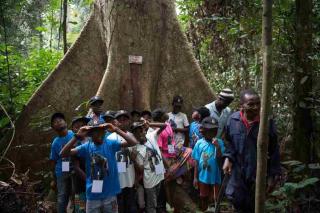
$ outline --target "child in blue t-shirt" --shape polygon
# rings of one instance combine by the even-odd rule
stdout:
[[[198,140],[202,138],[202,134],[201,136],[199,125],[200,127],[200,123],[205,117],[210,116],[210,111],[205,107],[202,107],[195,109],[192,114],[192,117],[193,121],[190,125],[189,130],[189,137],[190,145],[188,145],[192,148],[194,148],[195,145]]]
[[[67,129],[67,125],[65,117],[62,113],[54,113],[51,118],[51,128],[55,131],[57,135],[54,139],[51,145],[50,158],[51,163],[54,168],[54,172],[55,180],[57,187],[58,194],[57,197],[57,208],[58,212],[66,212],[66,208],[71,194],[71,176],[70,159],[69,157],[65,158],[61,158],[59,154],[62,149],[74,135],[73,132]]]
[[[74,156],[72,159],[72,161],[74,173],[72,180],[73,189],[74,195],[74,213],[85,213],[86,207],[85,209],[86,201],[86,184],[85,163],[85,159]],[[86,117],[82,116],[78,116],[73,119],[71,124],[72,132],[77,133],[81,127],[86,126],[90,119]],[[88,138],[84,138],[83,140],[79,140],[75,146],[79,146],[88,142]]]
[[[65,157],[71,155],[76,155],[86,160],[86,195],[87,199],[86,208],[87,213],[103,211],[101,212],[118,212],[118,209],[116,196],[120,191],[117,165],[115,157],[115,153],[119,151],[123,147],[133,146],[138,144],[137,140],[132,136],[123,132],[120,129],[109,123],[107,123],[98,125],[82,127],[75,136],[62,150],[60,154]],[[105,135],[105,130],[111,132],[115,132],[125,139],[125,142],[120,143],[120,141],[108,139]],[[82,139],[88,135],[91,137],[88,143],[83,144],[75,148],[73,148],[77,141]]]
[[[218,164],[217,160],[221,157],[224,150],[224,145],[222,139],[215,139],[218,129],[218,122],[211,117],[207,117],[202,120],[200,127],[200,131],[203,136],[203,138],[197,141],[192,153],[192,158],[196,161],[195,165],[194,176],[194,187],[199,188],[200,194],[200,207],[201,211],[207,210],[209,203],[215,201],[218,193],[218,187],[221,183],[221,171]]]

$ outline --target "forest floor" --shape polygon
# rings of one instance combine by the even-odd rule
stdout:
[[[15,175],[5,182],[0,180],[0,212],[4,213],[15,212],[28,212],[49,213],[54,213],[56,209],[56,202],[54,202],[56,199],[56,193],[52,190],[46,190],[50,186],[46,186],[42,181],[33,181],[29,180],[27,173],[19,175]],[[231,205],[226,201],[228,200],[223,200],[221,204],[220,213],[232,213],[233,211]],[[167,211],[170,213],[174,213],[173,209],[167,203]],[[210,213],[214,213],[214,207],[211,207],[205,212]],[[73,209],[68,204],[68,213],[72,213]],[[199,210],[195,213],[200,213],[201,211]]]

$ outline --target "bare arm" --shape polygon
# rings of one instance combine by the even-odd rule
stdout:
[[[115,127],[114,129],[114,133],[115,132],[122,137],[125,141],[126,142],[121,143],[121,147],[129,147],[137,145],[139,143],[134,136],[126,133],[119,129],[120,128]]]
[[[167,125],[166,123],[154,122],[150,122],[144,119],[141,119],[144,121],[145,125],[145,126],[148,130],[149,127],[154,128],[158,128],[157,133],[158,135],[165,129]]]
[[[184,133],[189,131],[189,126],[182,128],[174,128],[172,129],[176,132],[179,132]]]
[[[153,123],[149,123],[147,124],[151,127],[154,127],[159,128],[166,127],[166,124],[165,123],[155,122],[151,122]]]
[[[54,181],[56,181],[55,169],[56,161],[52,160],[48,161],[50,162],[50,170],[51,170]]]
[[[131,158],[134,163],[134,166],[137,171],[142,174],[143,174],[144,170],[144,165],[140,163],[138,157],[139,159],[138,155],[140,154],[136,151],[133,151],[131,154]]]
[[[73,149],[77,141],[77,140],[74,136],[63,148],[60,153],[60,155],[62,158],[67,157],[71,155],[73,155],[77,154],[77,150],[75,149]]]
[[[198,188],[198,162],[195,163],[194,172],[194,179],[193,184],[196,189]]]
[[[195,162],[194,173],[194,179],[198,179],[198,162]]]
[[[74,147],[77,141],[77,138],[75,137],[73,137],[63,148],[60,153],[60,156],[63,157],[67,157],[71,155],[76,155],[77,153],[77,149],[74,149]],[[81,127],[77,134],[75,135],[80,138],[85,138],[86,134],[87,136],[88,128],[90,127],[84,126],[85,127]]]
[[[218,142],[218,140],[214,139],[212,142],[216,149],[216,157],[220,157],[218,158],[222,157],[221,147],[220,146]]]
[[[80,163],[79,159],[75,158],[73,159],[74,165],[74,170],[77,175],[84,181],[86,181],[86,175],[84,171],[80,168]]]
[[[52,160],[50,160],[49,162],[51,173],[52,171],[52,177],[53,179],[50,184],[51,189],[55,191],[57,190],[56,185],[57,180],[56,178],[55,169],[56,161]]]

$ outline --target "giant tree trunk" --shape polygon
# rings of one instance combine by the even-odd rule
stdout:
[[[267,155],[269,138],[268,135],[268,121],[270,110],[270,100],[272,84],[272,0],[263,0],[263,6],[262,29],[262,41],[263,63],[263,70],[262,93],[261,103],[260,122],[259,131],[257,145],[257,162],[256,181],[255,204],[255,213],[261,213],[265,212],[265,191],[266,187],[267,165]]]
[[[312,65],[309,56],[312,50],[312,27],[311,23],[312,7],[312,0],[296,0],[296,50],[295,48],[296,56],[296,69],[294,75],[294,94],[295,100],[293,122],[293,150],[294,158],[301,161],[306,162],[312,161],[312,156],[311,149],[313,127],[311,113],[309,106],[308,99],[311,95],[312,89]]]
[[[69,50],[57,67],[34,94],[16,122],[17,133],[10,151],[10,156],[21,169],[30,166],[34,168],[45,168],[45,159],[49,154],[49,149],[53,134],[51,129],[42,130],[49,126],[49,117],[53,112],[58,111],[64,112],[69,122],[76,113],[75,108],[95,94],[101,95],[105,100],[104,109],[153,109],[157,107],[170,107],[171,100],[174,95],[179,94],[185,98],[185,111],[190,112],[193,106],[200,106],[213,99],[213,94],[194,57],[176,18],[174,0],[124,0],[120,1],[106,0],[97,0],[94,4],[93,12],[75,44]],[[129,64],[129,55],[142,56],[142,62],[134,60]],[[37,146],[24,146],[31,143]],[[13,148],[19,145],[23,148]]]
[[[184,97],[187,112],[191,110],[192,105],[198,105],[203,104],[212,98],[212,93],[194,57],[176,18],[174,2],[172,0],[150,1],[145,0],[115,1],[109,0],[105,6],[106,13],[103,21],[106,32],[106,42],[108,50],[108,65],[97,94],[102,95],[107,100],[104,107],[114,109],[122,108],[129,109],[135,107],[139,109],[148,109],[158,107],[169,107],[173,96],[179,94]],[[128,63],[128,55],[135,55],[143,57],[142,65],[134,65]],[[138,97],[139,101],[134,101],[135,97]],[[137,81],[131,81],[132,76]]]

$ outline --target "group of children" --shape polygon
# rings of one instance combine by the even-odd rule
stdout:
[[[72,120],[70,131],[63,113],[55,113],[51,118],[51,125],[57,134],[52,143],[50,159],[53,163],[57,190],[57,212],[65,212],[70,199],[74,205],[75,212],[126,212],[130,213],[137,212],[157,213],[166,212],[166,203],[171,204],[168,197],[174,193],[169,182],[179,183],[181,178],[175,174],[176,170],[170,168],[177,162],[178,154],[186,150],[191,150],[192,168],[188,172],[193,172],[191,182],[200,193],[200,209],[204,211],[208,208],[209,203],[215,201],[219,190],[218,186],[221,182],[221,169],[218,162],[224,151],[224,144],[221,137],[217,138],[217,134],[219,130],[219,120],[212,116],[209,107],[201,107],[193,111],[192,116],[193,122],[189,125],[187,115],[181,112],[184,99],[180,96],[174,96],[172,103],[173,111],[168,113],[161,109],[156,109],[151,112],[147,110],[140,112],[135,110],[130,113],[124,110],[102,112],[103,99],[97,96],[90,98],[90,116],[76,117]],[[173,205],[176,213],[180,209]]]

